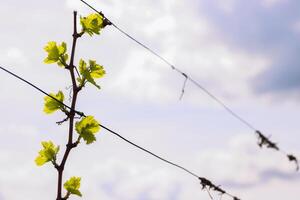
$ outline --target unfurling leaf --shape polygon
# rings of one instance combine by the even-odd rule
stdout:
[[[35,163],[39,166],[41,166],[50,161],[53,162],[55,162],[56,158],[56,156],[59,150],[59,146],[56,146],[50,141],[47,142],[45,141],[41,143],[43,147],[43,149],[39,151],[39,154],[35,160]]]
[[[105,74],[105,70],[104,72],[103,66],[100,65],[96,63],[97,62],[93,60],[89,60],[89,64],[90,72],[92,78],[102,78]]]
[[[66,54],[67,48],[66,43],[64,42],[61,43],[61,45],[57,45],[56,42],[52,41],[51,42],[47,42],[49,43],[44,47],[44,49],[48,54],[46,58],[44,59],[44,63],[49,64],[54,63],[58,62],[56,63],[60,66],[62,66],[66,65],[66,61],[68,60],[68,54]]]
[[[64,101],[64,95],[62,91],[60,91],[56,94],[50,93],[49,95],[56,98],[54,99],[48,96],[45,96],[44,99],[44,111],[46,114],[50,114],[54,112],[59,109],[63,111],[65,110],[64,105],[61,103],[59,103]],[[58,102],[59,101],[61,102]]]
[[[64,187],[70,195],[71,194],[72,194],[82,197],[82,195],[80,191],[79,191],[81,179],[80,177],[71,177],[69,180],[64,183]]]
[[[76,121],[75,127],[78,134],[83,138],[87,145],[88,144],[92,143],[97,140],[96,139],[95,135],[100,129],[99,123],[95,120],[93,116],[88,116],[84,118],[81,121],[77,122]]]
[[[87,63],[83,60],[81,59],[79,63],[79,70],[82,77],[77,79],[80,85],[81,86],[83,87],[87,81],[94,85],[99,89],[100,89],[100,86],[96,83],[95,79],[103,77],[105,75],[105,71],[102,66],[96,63],[97,62],[93,60],[89,60],[89,66],[87,66]]]
[[[82,31],[88,33],[91,37],[94,34],[100,34],[100,31],[103,27],[104,29],[103,17],[100,15],[96,13],[97,14],[90,14],[89,16],[85,17],[80,17],[80,22],[82,26]]]

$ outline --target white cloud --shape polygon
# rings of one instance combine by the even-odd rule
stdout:
[[[128,57],[127,62],[123,66],[118,75],[112,83],[112,87],[111,91],[118,94],[115,95],[120,95],[120,91],[125,97],[129,97],[135,99],[150,99],[154,100],[159,98],[161,100],[169,97],[168,91],[167,91],[166,87],[159,84],[161,80],[161,70],[156,67],[157,63],[153,62],[151,58],[145,53],[138,51],[132,51]]]
[[[1,53],[2,57],[1,55],[0,61],[2,64],[3,65],[17,65],[23,68],[29,65],[29,62],[27,57],[23,51],[20,48],[16,47],[11,47],[2,52]]]

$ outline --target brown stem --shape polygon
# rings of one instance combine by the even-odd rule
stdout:
[[[58,172],[58,181],[57,196],[56,200],[63,200],[67,198],[67,197],[62,198],[62,185],[63,173],[65,165],[69,155],[70,151],[78,145],[78,142],[73,143],[73,133],[74,125],[75,109],[78,93],[79,92],[78,87],[76,81],[74,70],[75,66],[74,65],[74,60],[76,45],[77,40],[80,36],[82,36],[77,33],[77,13],[78,12],[74,11],[74,24],[73,41],[71,55],[70,64],[69,64],[67,69],[69,69],[72,82],[73,90],[73,95],[72,100],[71,109],[69,113],[69,126],[68,143],[67,143],[63,158],[60,164],[61,165],[56,166],[56,168]]]

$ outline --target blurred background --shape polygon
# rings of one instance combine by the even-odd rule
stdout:
[[[158,52],[178,67],[198,81],[256,127],[276,142],[283,149],[300,157],[299,113],[300,63],[299,55],[300,45],[300,2],[291,0],[159,0],[129,0],[125,1],[109,0],[88,0],[91,4],[103,12],[112,21]],[[299,200],[300,174],[296,173],[294,164],[289,162],[285,156],[271,150],[260,150],[254,133],[228,113],[194,85],[188,81],[183,99],[179,100],[184,78],[153,56],[111,27],[106,27],[99,36],[91,37],[86,35],[79,39],[76,54],[76,64],[80,58],[97,60],[106,69],[107,75],[98,82],[102,88],[86,87],[79,95],[78,109],[96,117],[101,123],[119,132],[124,136],[164,157],[184,166],[222,186],[225,190],[245,200],[270,199],[275,200]],[[54,123],[63,119],[63,114],[44,115],[43,110],[43,95],[7,74],[0,71],[0,84],[0,200],[36,199],[53,200],[56,196],[57,173],[50,164],[38,168],[33,161],[41,147],[40,141],[51,140],[60,145],[62,153],[67,137],[67,125],[58,126]],[[209,199],[206,191],[202,191],[199,182],[183,172],[135,149],[102,129],[97,136],[97,142],[89,146],[81,145],[73,151],[67,163],[64,178],[81,175],[83,199],[121,200],[184,200]],[[43,49],[48,41],[67,42],[69,51],[71,47],[73,26],[73,10],[77,10],[79,15],[86,15],[93,12],[78,0],[26,1],[0,0],[0,44],[0,65],[22,76],[49,92],[64,90],[67,104],[70,82],[67,71],[55,65],[42,64],[46,54]],[[220,195],[212,193],[218,200]]]

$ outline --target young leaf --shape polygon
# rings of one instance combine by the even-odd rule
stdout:
[[[80,85],[83,86],[84,86],[86,82],[89,82],[94,85],[99,89],[100,89],[100,86],[96,83],[95,79],[103,77],[105,74],[105,72],[102,66],[96,63],[96,61],[90,60],[89,59],[89,64],[88,68],[87,65],[85,61],[81,59],[79,63],[79,69],[80,73],[82,76],[83,77],[76,80],[78,80]]]
[[[66,43],[64,42],[61,43],[61,45],[57,45],[56,42],[52,41],[51,42],[47,42],[49,43],[44,47],[44,49],[48,54],[46,58],[44,59],[44,63],[48,64],[55,63],[57,62],[59,66],[64,66],[68,58],[68,54],[66,54],[67,48]]]
[[[61,102],[59,102],[54,99],[48,96],[45,96],[44,99],[44,111],[46,114],[50,114],[54,112],[59,109],[61,110],[65,110],[64,106],[61,103],[59,103],[64,101],[64,95],[62,91],[59,91],[56,95],[52,93],[49,95],[55,98],[60,101]]]
[[[82,197],[82,195],[80,191],[79,191],[81,179],[80,177],[71,177],[69,180],[64,183],[64,187],[68,192],[68,193],[76,195]]]
[[[78,134],[83,138],[87,145],[88,144],[92,143],[97,140],[96,139],[95,135],[100,129],[99,123],[95,120],[93,116],[87,116],[80,121],[75,123],[75,128]]]
[[[53,42],[48,42],[47,46],[44,47],[44,49],[48,54],[47,58],[43,61],[47,64],[53,63],[57,61],[59,58],[59,52],[57,47],[56,42],[52,41]]]
[[[56,160],[56,156],[59,150],[59,146],[56,146],[50,141],[47,142],[45,141],[41,143],[43,147],[43,149],[39,151],[39,154],[35,160],[35,162],[38,166],[42,166],[43,165],[47,162],[52,161],[54,162]]]
[[[96,13],[97,14],[90,14],[89,16],[85,17],[80,17],[80,22],[82,26],[82,30],[84,33],[88,33],[91,37],[94,34],[100,34],[100,30],[104,27],[103,21],[103,17],[100,15]]]
[[[93,60],[89,60],[90,70],[91,74],[90,72],[92,78],[102,78],[105,74],[105,70],[104,72],[103,66],[100,65],[96,63],[97,62]]]
[[[79,70],[82,77],[83,78],[78,77],[77,80],[78,81],[80,86],[82,87],[85,85],[86,79],[86,75],[87,77],[89,73],[88,72],[87,65],[86,67],[86,62],[82,59],[80,59],[79,64]]]
[[[62,55],[66,53],[67,47],[65,42],[62,42],[62,44],[56,48],[58,48],[59,55]]]

